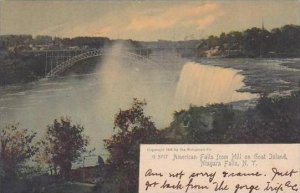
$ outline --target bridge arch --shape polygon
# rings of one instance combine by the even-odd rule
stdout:
[[[49,78],[53,77],[58,76],[70,68],[78,62],[84,60],[95,57],[100,56],[113,56],[125,58],[133,59],[137,61],[141,61],[146,62],[150,65],[158,65],[157,63],[153,61],[148,58],[138,54],[124,50],[122,50],[122,54],[121,55],[113,53],[108,52],[107,50],[102,49],[98,49],[96,50],[92,50],[75,56],[59,64],[49,72],[47,73],[46,77]]]

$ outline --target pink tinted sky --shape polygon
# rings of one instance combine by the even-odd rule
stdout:
[[[293,24],[300,25],[300,2],[296,0],[234,0],[212,1],[206,0],[182,1],[176,0],[152,1],[148,0],[140,1],[67,1],[44,1],[40,0],[34,1],[23,1],[19,0],[11,1],[0,0],[0,34],[19,34],[48,35],[64,37],[85,36],[104,36],[112,38],[118,38],[144,40],[156,40],[160,39],[179,40],[186,38],[192,39],[206,37],[211,34],[216,35],[234,30],[242,30],[252,27],[260,27],[263,19],[267,29],[278,27],[288,24]]]

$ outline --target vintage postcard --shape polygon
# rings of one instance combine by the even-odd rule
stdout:
[[[132,193],[233,192],[237,193],[286,192],[300,192],[300,161],[299,157],[300,125],[300,2],[295,0],[93,0],[0,0],[0,193]]]
[[[299,162],[300,157],[299,144],[222,144],[160,144],[142,144],[140,152],[139,193],[146,193],[195,192],[233,192],[237,193],[260,192],[299,192],[300,169]]]

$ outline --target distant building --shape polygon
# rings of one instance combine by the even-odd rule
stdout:
[[[219,51],[219,46],[217,46],[215,47],[210,49],[206,51],[205,50],[206,57],[210,58],[213,57],[220,56],[221,54],[220,49]]]
[[[84,159],[80,162],[72,165],[71,175],[71,179],[74,181],[80,182],[91,183],[97,183],[100,179],[101,181],[104,172],[104,168],[105,164],[104,161],[101,156],[87,156],[89,157],[84,157]]]
[[[69,46],[68,49],[73,50],[79,50],[81,48],[78,46]]]

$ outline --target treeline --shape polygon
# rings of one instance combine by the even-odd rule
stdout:
[[[45,53],[41,53],[25,52],[27,51],[31,51],[37,46],[42,45],[46,46],[45,50],[74,49],[98,49],[112,46],[115,42],[122,43],[123,47],[134,48],[139,48],[143,46],[139,42],[131,40],[111,40],[107,38],[99,37],[84,37],[66,38],[62,38],[47,36],[39,36],[33,37],[30,35],[2,35],[0,38],[0,86],[4,86],[13,84],[24,83],[35,81],[44,77],[47,72],[49,72],[49,68],[45,71],[46,62]]]
[[[55,37],[44,35],[39,35],[34,37],[31,35],[0,35],[0,51],[4,49],[8,49],[11,47],[19,47],[23,49],[28,49],[32,46],[49,45],[48,49],[58,49],[59,47],[66,48],[75,46],[81,48],[93,48],[97,49],[112,45],[113,43],[118,42],[135,47],[141,47],[141,43],[139,41],[135,41],[130,39],[126,40],[112,40],[108,38],[104,37],[81,37],[67,38]]]
[[[300,57],[300,26],[294,25],[286,25],[280,28],[275,28],[269,31],[263,28],[259,28],[255,27],[241,32],[237,31],[233,31],[228,33],[222,33],[218,36],[210,36],[206,39],[202,41],[204,42],[198,47],[201,56],[207,56],[207,50],[213,50],[215,51],[211,54],[216,56],[235,57]]]
[[[246,111],[235,110],[231,105],[225,104],[215,104],[202,107],[191,106],[188,110],[179,111],[174,114],[174,120],[171,126],[167,129],[169,133],[173,133],[168,137],[176,143],[260,143],[300,143],[300,110],[299,106],[300,98],[300,91],[291,93],[291,96],[285,97],[275,97],[269,98],[265,96],[261,96],[254,108],[251,108]]]
[[[113,40],[103,37],[86,37],[64,38],[45,36],[38,36],[34,37],[30,35],[2,35],[0,38],[0,86],[21,83],[25,83],[37,80],[45,76],[45,56],[36,54],[23,53],[23,51],[29,51],[35,49],[97,49],[110,46],[115,42],[120,42],[130,48],[142,48],[141,42],[130,40]],[[300,57],[300,26],[292,25],[287,25],[280,28],[275,28],[269,31],[262,28],[254,28],[248,29],[242,32],[235,31],[227,33],[222,33],[218,36],[210,36],[202,41],[198,48],[197,56],[204,57],[209,57],[213,56],[220,57]]]
[[[271,98],[263,96],[259,99],[256,106],[245,111],[235,110],[230,104],[216,104],[200,107],[192,106],[187,110],[174,113],[174,118],[169,127],[164,129],[157,129],[150,116],[145,115],[144,110],[147,102],[134,99],[132,107],[126,110],[121,110],[116,114],[114,122],[115,133],[108,139],[104,140],[105,146],[109,156],[104,165],[97,175],[98,182],[94,188],[94,192],[103,193],[107,192],[124,193],[134,193],[138,191],[139,151],[140,144],[173,143],[191,143],[195,144],[226,143],[300,143],[300,90],[286,97],[275,97]],[[47,188],[52,187],[56,184],[71,180],[71,165],[87,153],[88,137],[84,133],[84,126],[73,124],[69,118],[60,118],[47,126],[46,135],[35,144],[36,133],[26,129],[22,129],[16,124],[12,124],[0,129],[0,172],[1,192],[47,192]],[[28,160],[33,161],[34,165],[27,165]],[[21,181],[23,185],[15,185]]]
[[[139,149],[140,144],[178,143],[207,144],[246,143],[300,143],[300,91],[292,92],[291,96],[269,98],[263,95],[258,101],[257,106],[244,111],[236,110],[229,104],[215,104],[202,107],[191,106],[188,110],[184,110],[174,113],[174,118],[169,127],[162,130],[157,129],[149,116],[145,116],[143,109],[145,102],[134,101],[132,108],[118,113],[115,120],[115,125],[118,131],[111,138],[105,141],[106,148],[110,154],[106,164],[106,170],[102,181],[97,184],[95,191],[99,193],[109,192],[124,193],[138,193],[138,187]]]
[[[31,35],[1,35],[0,38],[0,47],[5,48],[7,48],[15,46],[19,46],[40,45],[48,45],[69,46],[80,46],[78,47],[87,46],[93,48],[100,48],[112,42],[113,41],[108,38],[102,37],[83,37],[65,38],[55,37],[44,35],[39,35],[34,37]]]
[[[3,86],[20,83],[26,83],[30,82],[35,81],[45,76],[45,69],[46,61],[45,54],[39,53],[39,54],[27,52],[25,51],[32,51],[36,47],[42,45],[46,47],[42,49],[52,50],[51,49],[57,50],[58,49],[68,49],[73,46],[75,46],[79,48],[83,47],[87,49],[96,49],[111,45],[112,41],[107,38],[99,37],[86,37],[66,38],[62,38],[47,36],[39,36],[33,37],[30,35],[2,35],[0,38],[0,86]]]
[[[45,65],[44,67],[45,60],[44,56],[40,55],[35,55],[37,56],[32,57],[32,55],[22,55],[14,53],[7,53],[9,54],[0,55],[0,86],[5,86],[13,84],[26,83],[30,82],[35,81],[43,77],[44,77],[45,73]]]
[[[15,192],[40,192],[46,186],[63,180],[66,181],[70,180],[70,173],[72,164],[80,158],[83,154],[88,153],[87,146],[89,143],[89,138],[84,133],[84,127],[78,124],[72,124],[70,119],[67,117],[63,117],[59,119],[55,119],[53,123],[48,125],[47,127],[45,136],[38,140],[36,137],[37,133],[29,129],[22,129],[18,123],[9,124],[0,129],[0,193]]]

